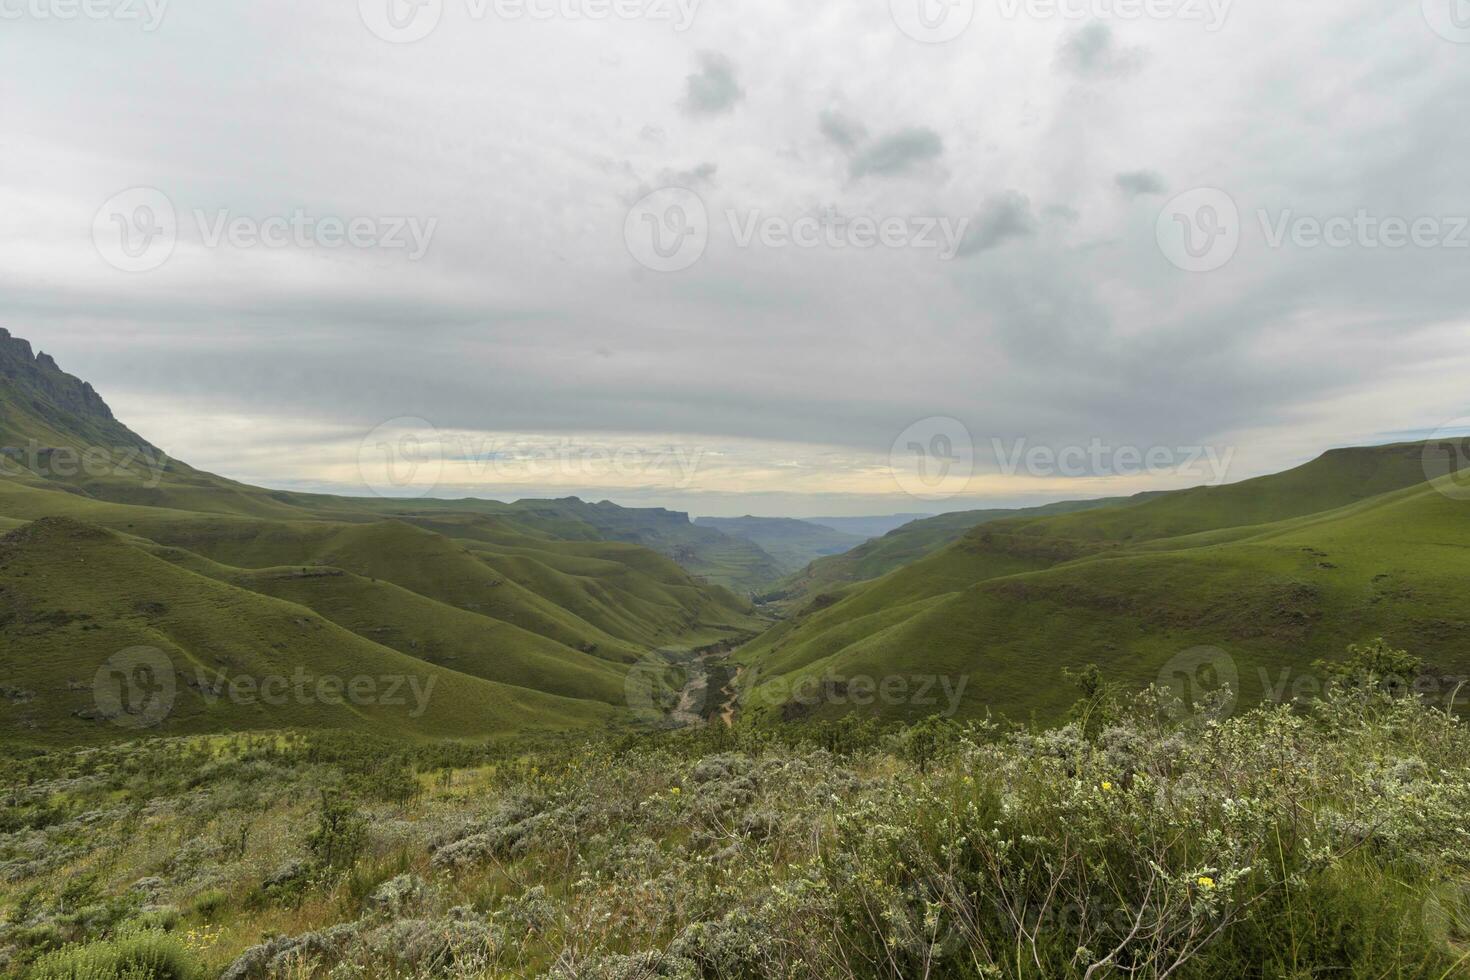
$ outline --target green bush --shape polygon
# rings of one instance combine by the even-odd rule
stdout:
[[[65,947],[38,960],[28,974],[29,980],[194,980],[202,976],[202,968],[177,938],[158,932],[142,932],[110,940]]]
[[[321,867],[336,870],[348,869],[355,863],[366,844],[367,824],[350,802],[341,796],[324,791],[316,829],[308,835],[306,842],[309,851]]]

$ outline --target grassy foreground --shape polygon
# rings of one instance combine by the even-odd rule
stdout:
[[[1067,726],[1042,732],[930,721],[904,730],[853,721],[769,730],[724,728],[517,747],[403,746],[338,735],[245,735],[166,740],[7,759],[0,839],[0,953],[12,974],[42,978],[342,977],[789,978],[874,977],[1453,977],[1470,975],[1470,729],[1436,707],[1350,684],[1305,710],[1274,705],[1222,722],[1202,710],[1178,722],[1158,691],[1123,702],[1093,678]]]

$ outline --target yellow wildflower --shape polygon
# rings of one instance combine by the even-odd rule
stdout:
[[[1206,876],[1199,877],[1197,882],[1200,888],[1207,890],[1213,890],[1216,886],[1216,882],[1212,877]]]

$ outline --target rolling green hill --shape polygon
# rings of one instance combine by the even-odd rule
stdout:
[[[462,737],[507,734],[527,729],[602,726],[616,719],[617,709],[590,699],[560,697],[451,670],[366,639],[316,614],[311,608],[197,574],[153,555],[114,532],[62,518],[37,521],[0,538],[0,628],[3,632],[5,692],[0,711],[7,737],[34,742],[93,741],[136,734],[128,716],[99,701],[94,686],[116,656],[141,648],[163,655],[174,674],[156,671],[131,707],[146,710],[153,691],[169,705],[150,732],[164,734],[300,727],[359,728],[392,735]],[[245,690],[281,678],[282,692]],[[323,678],[341,679],[342,691],[318,687]],[[356,697],[345,688],[359,683]]]
[[[777,697],[803,679],[937,675],[966,683],[963,711],[974,716],[992,708],[1017,718],[1054,718],[1077,697],[1060,670],[1097,662],[1109,678],[1133,687],[1154,683],[1173,657],[1205,645],[1224,651],[1239,672],[1238,691],[1248,701],[1286,684],[1309,683],[1313,660],[1340,655],[1347,645],[1380,636],[1427,659],[1444,676],[1470,673],[1470,615],[1454,583],[1470,571],[1470,496],[1425,483],[1420,444],[1337,450],[1286,473],[1225,487],[1188,490],[1096,510],[984,523],[943,549],[874,581],[814,601],[741,651],[747,706],[756,718],[799,710]],[[932,713],[933,708],[897,703],[866,705],[866,711],[901,717]],[[820,703],[813,710],[835,714],[852,707]]]
[[[732,537],[749,541],[776,560],[784,575],[798,571],[816,559],[841,554],[864,543],[868,539],[809,522],[791,519],[746,517],[740,518],[718,518],[702,517],[695,522],[698,526],[712,528]]]
[[[961,537],[973,527],[991,522],[1021,517],[1052,515],[1115,505],[1122,501],[1116,499],[1065,502],[1024,510],[997,509],[949,513],[911,522],[842,553],[816,560],[783,583],[783,589],[797,598],[809,598],[827,589],[839,588],[846,584],[874,579],[936,551]]]
[[[677,515],[571,502],[400,501],[277,492],[235,483],[171,459],[117,421],[95,391],[6,333],[0,345],[0,533],[7,533],[0,559],[0,731],[21,742],[86,742],[129,735],[94,705],[93,676],[112,655],[141,646],[158,651],[170,661],[179,698],[156,730],[175,733],[318,725],[414,735],[468,737],[625,723],[628,666],[660,650],[685,650],[750,635],[759,625],[746,602],[639,543],[636,529],[668,524],[664,545],[679,540],[679,520],[720,559],[720,538],[756,567],[768,557]],[[418,716],[375,705],[304,703],[243,705],[209,693],[199,670],[247,678],[293,676],[299,668],[313,677],[401,677],[436,689]]]

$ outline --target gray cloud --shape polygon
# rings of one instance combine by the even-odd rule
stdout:
[[[729,112],[745,95],[738,83],[734,64],[728,57],[718,52],[704,51],[699,54],[700,70],[686,77],[686,92],[682,105],[685,111],[692,115],[710,115]]]
[[[834,110],[824,110],[820,116],[819,125],[820,132],[829,140],[846,151],[853,151],[867,139],[868,132],[866,127],[860,122]]]
[[[1151,171],[1132,171],[1117,174],[1115,178],[1115,183],[1122,193],[1129,198],[1163,194],[1167,188],[1163,176]]]
[[[1116,42],[1111,28],[1101,22],[1092,22],[1070,33],[1063,39],[1056,62],[1063,71],[1088,79],[1126,76],[1138,70],[1142,63],[1142,54],[1137,50],[1121,48]]]
[[[666,169],[660,172],[656,182],[658,187],[681,187],[692,189],[713,184],[719,166],[711,162],[705,162],[688,169]]]
[[[0,322],[94,384],[126,422],[180,458],[278,486],[317,475],[316,443],[413,414],[447,427],[530,433],[600,432],[631,441],[678,431],[697,444],[728,437],[756,443],[749,456],[782,473],[789,457],[883,455],[911,422],[940,414],[965,420],[982,448],[994,437],[1055,445],[1239,445],[1244,477],[1386,431],[1432,428],[1464,413],[1470,303],[1461,248],[1269,248],[1257,213],[1311,217],[1470,215],[1470,128],[1453,125],[1470,66],[1411,9],[1351,0],[1320,9],[1277,5],[1260,31],[1240,6],[1230,29],[1213,34],[1145,20],[1071,37],[1064,57],[1051,31],[1019,32],[983,59],[893,56],[879,73],[854,73],[847,53],[871,42],[872,23],[854,7],[831,6],[831,17],[795,19],[764,5],[703,5],[697,37],[717,38],[747,99],[713,125],[677,104],[670,82],[700,63],[690,34],[548,30],[536,23],[446,25],[424,44],[387,47],[330,6],[256,0],[250,5],[178,5],[154,34],[21,18],[0,31],[0,59],[34,86],[6,106],[6,175],[0,195]],[[438,217],[433,246],[420,262],[372,249],[206,248],[192,229],[194,208],[261,217],[302,206],[315,215]],[[788,219],[829,209],[844,216],[974,215],[961,262],[909,250],[735,247],[724,214]],[[1242,211],[1242,247],[1228,266],[1204,275],[1179,271],[1161,253],[1147,200],[1128,208],[1116,174],[1146,163],[1175,193],[1203,183],[1228,191]],[[702,260],[681,273],[654,273],[633,262],[624,237],[631,188],[697,181],[714,232]],[[89,241],[97,206],[131,185],[158,186],[171,197],[186,233],[165,267],[132,276],[107,267]],[[793,478],[791,494],[761,503],[733,494],[703,512],[794,512],[808,487]],[[932,128],[928,155],[883,146],[918,120]],[[677,493],[623,491],[623,497],[680,506]],[[946,179],[876,179],[886,172],[928,175],[938,157]],[[804,512],[850,513],[836,492]],[[239,461],[242,432],[263,446],[247,468]],[[872,512],[916,507],[863,499]],[[282,112],[280,93],[311,92]],[[855,156],[873,176],[850,180]]]
[[[850,172],[855,177],[901,175],[922,164],[936,159],[943,154],[944,144],[939,134],[926,127],[910,127],[891,133],[876,140],[855,155],[850,163]]]
[[[959,257],[975,255],[997,248],[1009,240],[1031,236],[1035,233],[1037,223],[1028,198],[1016,191],[1007,191],[987,199],[971,222],[958,252]]]

